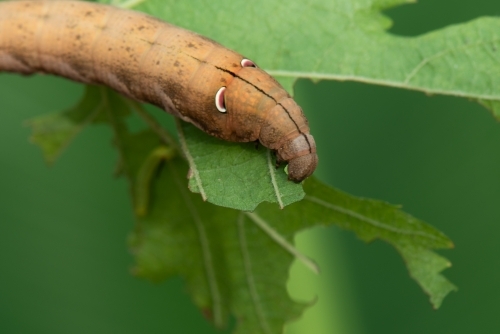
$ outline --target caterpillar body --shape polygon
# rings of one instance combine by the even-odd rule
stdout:
[[[12,2],[0,2],[0,72],[15,72],[23,74],[44,73],[57,75],[85,83],[106,85],[126,96],[139,101],[153,104],[182,119],[193,124],[209,134],[227,141],[243,142],[256,141],[275,151],[278,162],[288,162],[288,179],[299,182],[312,174],[318,162],[315,143],[302,110],[276,80],[241,55],[207,38],[141,13],[93,3],[74,1],[16,1]]]

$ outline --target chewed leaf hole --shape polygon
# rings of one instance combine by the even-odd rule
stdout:
[[[217,108],[220,112],[225,113],[226,111],[224,96],[224,95],[226,88],[227,87],[221,87],[217,92],[215,96],[215,104]]]

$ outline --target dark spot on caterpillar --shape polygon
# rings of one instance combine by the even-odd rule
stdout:
[[[176,73],[180,76],[184,75],[183,74],[183,70],[180,70]]]
[[[180,63],[176,60],[174,64],[175,67],[179,67]]]
[[[159,65],[161,63],[158,61],[157,60],[156,65]]]
[[[221,78],[220,81],[222,83],[226,83],[227,82],[225,78]]]
[[[87,11],[85,14],[85,16],[92,16],[93,14],[93,12],[91,11]]]
[[[146,40],[147,39],[139,39],[147,43],[152,46],[155,45],[159,45],[159,43],[154,42]]]
[[[141,26],[138,27],[138,30],[141,31],[145,28],[142,24]]]
[[[232,63],[231,66],[236,68],[237,66],[238,68],[238,64],[234,63]]]
[[[130,52],[131,50],[131,48],[129,47],[127,47],[125,48],[127,52]]]
[[[190,49],[191,48],[197,49],[197,48],[193,43],[189,42],[189,44],[187,45]]]
[[[112,51],[112,48],[108,48],[108,51]]]
[[[81,39],[81,35],[76,35],[76,40],[80,40]]]

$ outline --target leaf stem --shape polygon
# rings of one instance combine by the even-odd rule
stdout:
[[[197,207],[196,207],[187,193],[185,185],[181,184],[178,176],[173,166],[169,163],[171,172],[173,173],[176,184],[189,211],[193,219],[196,229],[197,229],[201,248],[204,267],[207,276],[207,280],[211,296],[212,296],[212,310],[214,317],[214,323],[217,328],[223,328],[224,322],[222,311],[222,299],[218,284],[217,283],[216,272],[208,238],[203,222],[198,213]]]
[[[149,207],[150,201],[151,185],[155,172],[160,165],[162,161],[167,161],[176,156],[176,151],[172,148],[164,146],[160,146],[153,150],[145,160],[140,168],[136,178],[136,182],[133,185],[133,189],[134,209],[137,216],[142,217],[147,215]]]
[[[309,269],[316,274],[319,274],[319,267],[314,261],[303,254],[275,230],[268,225],[265,220],[264,220],[254,212],[245,212],[246,215],[258,226],[272,239],[279,245],[303,263]]]
[[[178,150],[178,145],[176,141],[150,114],[144,110],[144,108],[138,103],[132,101],[126,100],[129,102],[132,109],[161,139],[166,144],[174,149]]]
[[[244,219],[243,212],[240,212],[237,222],[238,230],[238,235],[241,247],[241,249],[247,282],[250,294],[260,326],[264,333],[271,334],[272,332],[262,310],[260,297],[257,290],[254,278],[253,273],[250,255],[248,249],[244,225]]]

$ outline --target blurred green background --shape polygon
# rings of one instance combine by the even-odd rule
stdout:
[[[320,165],[316,175],[324,181],[354,195],[376,198],[403,205],[406,211],[439,228],[454,240],[457,248],[441,253],[454,263],[444,274],[461,289],[448,297],[440,310],[434,311],[417,285],[409,277],[399,255],[389,246],[381,242],[365,245],[348,232],[331,229],[313,230],[298,237],[300,248],[318,258],[324,273],[318,278],[294,264],[290,286],[291,294],[304,300],[319,295],[317,306],[307,311],[301,322],[290,326],[290,333],[326,334],[449,333],[500,333],[500,259],[500,212],[498,202],[500,198],[500,126],[484,108],[467,100],[346,82],[322,82],[317,85],[302,79],[296,86],[297,97],[309,118],[319,149]],[[133,261],[126,248],[126,238],[133,225],[127,183],[111,177],[117,153],[112,149],[110,132],[103,126],[92,127],[82,133],[54,166],[46,167],[38,149],[27,142],[29,130],[21,125],[27,118],[71,106],[83,91],[81,86],[58,78],[37,76],[28,78],[0,73],[0,139],[0,333],[217,333],[192,304],[179,278],[157,285],[134,278],[127,272]],[[500,15],[500,3],[495,0],[421,0],[418,4],[402,6],[386,12],[395,22],[392,33],[405,36],[412,36],[483,15]]]

